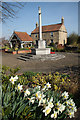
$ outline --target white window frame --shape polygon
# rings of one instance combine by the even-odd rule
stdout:
[[[51,31],[50,36],[53,37],[53,32],[52,33]]]

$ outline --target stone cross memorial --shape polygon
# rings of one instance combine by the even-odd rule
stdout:
[[[50,53],[50,48],[46,48],[46,45],[45,40],[42,39],[42,31],[41,18],[41,8],[39,6],[39,37],[38,44],[38,48],[36,48],[32,49],[32,54],[41,55],[51,54]]]
[[[45,48],[45,42],[46,41],[42,40],[42,31],[41,18],[41,8],[39,6],[39,39],[38,44],[38,48]]]

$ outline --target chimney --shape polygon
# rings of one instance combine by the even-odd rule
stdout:
[[[36,21],[36,29],[38,27],[38,23]]]
[[[61,23],[64,24],[64,17],[61,18]]]

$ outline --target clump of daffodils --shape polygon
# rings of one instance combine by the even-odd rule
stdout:
[[[41,86],[37,86],[33,88],[28,88],[24,90],[23,87],[24,86],[19,83],[17,86],[17,90],[22,91],[23,89],[24,97],[27,101],[28,99],[29,105],[29,106],[32,105],[36,107],[37,108],[41,106],[41,110],[43,112],[39,114],[44,114],[44,116],[48,116],[53,119],[58,119],[61,115],[65,114],[63,115],[67,117],[64,118],[71,117],[69,118],[75,117],[74,114],[77,110],[77,109],[73,100],[73,99],[70,98],[68,92],[58,93],[54,91],[52,91],[51,86],[51,85],[48,81],[48,84],[47,82],[43,88]],[[12,83],[13,85],[14,83],[18,78],[16,75],[15,77],[11,77],[10,80]]]
[[[40,86],[35,87],[34,90],[33,95],[32,95],[30,99],[29,97],[29,105],[32,104],[36,105],[35,104],[37,100],[37,107],[41,106],[43,107],[42,111],[46,117],[47,116],[50,115],[52,119],[53,117],[54,119],[58,118],[65,110],[65,115],[70,117],[70,118],[74,117],[74,113],[78,110],[77,109],[73,100],[74,99],[69,98],[69,96],[68,92],[65,91],[65,92],[59,95],[59,98],[57,98],[57,102],[54,98],[55,97],[54,94],[51,94],[50,96],[49,92],[53,93],[55,92],[50,91],[51,89],[51,84],[49,84],[49,82],[43,87],[45,88],[41,88]]]

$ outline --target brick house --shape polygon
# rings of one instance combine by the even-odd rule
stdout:
[[[11,48],[14,47],[16,47],[17,44],[18,48],[23,48],[24,46],[27,47],[32,46],[33,40],[26,32],[20,32],[14,31],[9,40],[9,41]]]
[[[67,43],[67,31],[64,24],[64,19],[62,16],[61,21],[61,23],[55,24],[50,25],[42,26],[42,37],[44,41],[45,39],[46,43],[47,46],[51,44],[51,43],[58,44],[59,46],[59,44],[63,46],[63,45]],[[39,35],[39,30],[38,23],[36,23],[36,27],[31,33],[31,35],[32,39],[36,42],[33,42],[38,45]]]

